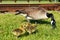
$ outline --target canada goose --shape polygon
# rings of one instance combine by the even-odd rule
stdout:
[[[25,30],[23,26],[19,27],[21,28],[17,28],[12,31],[13,34],[18,37],[21,35],[23,35],[25,32]]]
[[[30,20],[38,20],[42,19],[51,18],[51,24],[54,29],[56,28],[56,22],[52,13],[48,13],[44,8],[40,7],[26,7],[28,8],[24,8],[21,10],[16,10],[16,14],[15,15],[21,14],[21,15],[25,16],[28,22],[30,22]]]
[[[37,25],[35,24],[27,23],[25,27],[25,30],[30,34],[36,31],[36,29]]]

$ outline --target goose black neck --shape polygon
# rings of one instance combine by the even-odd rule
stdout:
[[[51,18],[51,24],[54,29],[56,28],[56,22],[52,13],[47,13],[47,17],[50,18]]]

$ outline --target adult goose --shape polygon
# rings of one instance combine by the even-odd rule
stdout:
[[[27,8],[23,8],[20,10],[16,10],[16,14],[15,15],[21,14],[21,15],[25,16],[28,22],[30,22],[30,20],[38,20],[42,19],[51,18],[51,24],[53,28],[56,28],[56,22],[52,13],[48,13],[44,8],[40,7],[25,7]]]

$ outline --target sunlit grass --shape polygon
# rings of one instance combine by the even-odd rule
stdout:
[[[25,17],[19,15],[9,14],[0,14],[0,40],[60,40],[60,14],[56,12],[53,11],[52,13],[54,14],[56,22],[57,27],[54,31],[54,28],[53,30],[50,23],[50,19],[46,19],[42,21],[41,20],[39,24],[38,22],[37,28],[37,32],[26,36],[27,35],[24,35],[16,39],[16,36],[15,36],[11,33],[13,29],[20,27],[21,24],[28,21],[23,21],[26,20]]]

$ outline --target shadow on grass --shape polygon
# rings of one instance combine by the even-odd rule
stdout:
[[[43,20],[30,20],[31,23],[33,23],[37,22],[39,24],[50,24],[50,22]],[[37,29],[34,33],[30,34],[26,32],[25,34],[18,37],[18,38],[22,37],[26,36],[24,37],[31,35],[38,33],[38,31]],[[27,20],[22,21],[25,22],[27,22]]]
[[[50,24],[50,20],[49,22],[44,20],[30,20],[31,23],[33,23],[37,22],[37,24]],[[22,21],[25,22],[27,22],[27,20]]]
[[[18,39],[20,37],[24,37],[25,35],[25,37],[30,35],[38,33],[38,30],[36,30],[36,31],[30,34],[27,32],[23,35],[18,36]]]

